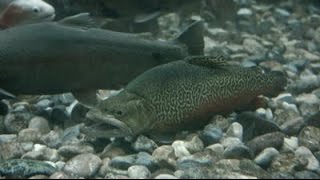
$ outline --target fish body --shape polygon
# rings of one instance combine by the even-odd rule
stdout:
[[[100,102],[98,106],[92,109],[88,112],[87,117],[101,123],[110,124],[119,128],[105,131],[94,130],[89,127],[83,128],[83,132],[89,134],[103,137],[135,135],[141,133],[167,133],[198,128],[206,124],[212,115],[221,113],[230,112],[244,105],[246,105],[260,95],[265,95],[272,96],[282,91],[286,83],[286,79],[282,73],[265,73],[259,68],[246,68],[234,65],[229,65],[219,57],[193,57],[183,61],[178,61],[159,66],[147,71],[139,76],[131,82],[118,94]]]
[[[51,21],[54,19],[55,15],[55,11],[54,7],[47,3],[41,0],[12,0],[14,1],[7,0],[3,0],[0,4],[1,13],[0,16],[0,23],[1,27],[6,28],[12,27],[18,25],[35,23]]]
[[[176,40],[168,42],[162,41],[155,41],[142,38],[134,34],[122,33],[92,28],[88,29],[66,26],[51,22],[26,25],[12,28],[0,32],[0,88],[15,95],[20,94],[30,95],[37,94],[52,94],[68,92],[81,92],[99,89],[119,89],[141,73],[155,66],[186,57],[190,54],[203,54],[202,22],[196,22],[190,25]]]

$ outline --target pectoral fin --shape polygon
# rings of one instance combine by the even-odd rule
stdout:
[[[57,22],[60,24],[70,26],[88,27],[93,27],[95,24],[93,19],[91,18],[90,13],[86,13],[81,13],[71,16],[65,18]]]
[[[0,88],[0,100],[3,99],[11,99],[16,98],[16,96]]]
[[[82,104],[87,107],[91,108],[97,105],[99,101],[98,100],[97,93],[94,89],[94,91],[86,91],[76,92],[72,92],[73,96]]]

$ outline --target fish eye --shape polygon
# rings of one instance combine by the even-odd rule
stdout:
[[[117,111],[116,112],[117,117],[118,116],[122,116],[124,114],[123,111],[119,110]]]
[[[40,9],[38,7],[34,7],[33,10],[34,13],[36,13],[40,12]]]

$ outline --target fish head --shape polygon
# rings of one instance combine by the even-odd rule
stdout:
[[[9,4],[7,8],[5,9],[1,15],[1,20],[3,25],[10,27],[23,24],[27,24],[43,22],[51,21],[54,19],[55,15],[55,9],[49,4],[41,0],[16,0]]]
[[[96,106],[98,107],[93,108],[87,113],[86,117],[91,120],[96,122],[93,126],[87,127],[82,128],[82,132],[88,136],[108,138],[113,137],[121,137],[130,136],[145,132],[150,129],[152,125],[151,122],[150,112],[147,107],[146,101],[142,98],[134,94],[126,92],[125,89],[118,94],[102,101]],[[110,125],[114,127],[110,130]]]

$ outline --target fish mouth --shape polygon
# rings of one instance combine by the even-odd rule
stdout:
[[[97,110],[90,110],[86,115],[87,119],[97,122],[90,126],[84,126],[81,128],[81,132],[91,137],[105,138],[118,137],[122,137],[129,136],[133,134],[130,127],[129,127],[124,123],[113,116],[111,115],[105,115],[99,111]]]

